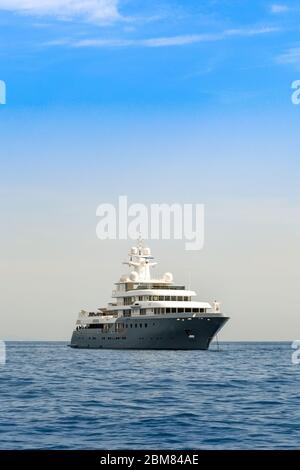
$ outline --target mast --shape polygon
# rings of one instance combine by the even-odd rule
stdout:
[[[145,247],[143,242],[140,237],[136,247],[132,247],[128,255],[130,260],[122,263],[127,265],[133,269],[130,276],[133,279],[137,281],[150,281],[151,277],[150,268],[158,264],[150,260],[155,259],[151,255],[151,250],[147,247]]]

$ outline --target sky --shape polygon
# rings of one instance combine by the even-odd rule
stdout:
[[[0,0],[0,79],[6,82],[6,105],[0,105],[0,167],[1,255],[0,276],[1,340],[69,340],[78,312],[81,308],[94,309],[108,302],[113,285],[124,271],[122,264],[132,241],[99,241],[96,236],[96,207],[103,202],[117,204],[119,195],[127,195],[130,203],[205,203],[205,244],[200,252],[187,252],[183,241],[148,241],[159,263],[156,272],[172,271],[178,283],[190,281],[200,300],[221,300],[223,311],[232,318],[221,334],[221,340],[300,340],[300,312],[298,294],[300,273],[299,252],[300,219],[299,152],[300,105],[291,104],[292,82],[300,79],[300,7],[297,1],[277,2],[259,0],[118,0]]]

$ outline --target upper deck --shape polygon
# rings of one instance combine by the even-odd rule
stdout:
[[[194,301],[196,295],[195,291],[188,289],[182,284],[178,285],[173,283],[173,275],[167,271],[161,278],[151,278],[150,268],[156,265],[153,261],[149,248],[145,248],[139,240],[138,246],[130,249],[129,256],[129,261],[125,262],[131,269],[129,273],[121,276],[120,280],[115,284],[116,288],[112,291],[112,297],[114,301],[109,303],[105,308],[98,309],[98,312],[88,312],[82,311],[77,324],[112,323],[121,318],[136,317],[153,317],[168,318],[171,316],[183,316],[221,315],[219,305],[216,301],[212,305],[207,302]]]

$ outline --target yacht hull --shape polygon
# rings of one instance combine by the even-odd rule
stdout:
[[[199,317],[176,316],[171,318],[152,316],[120,318],[116,321],[113,327],[113,331],[104,332],[102,329],[95,327],[84,328],[74,331],[72,337],[70,346],[74,348],[85,349],[136,349],[143,350],[147,349],[156,350],[207,350],[213,338],[229,319],[229,318],[222,315],[206,315]]]

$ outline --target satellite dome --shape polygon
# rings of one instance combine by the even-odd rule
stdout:
[[[132,247],[130,252],[132,256],[133,255],[137,255],[138,254],[138,250],[137,247]]]
[[[126,282],[128,280],[128,276],[126,275],[122,275],[120,278],[120,282]]]
[[[138,281],[139,277],[138,273],[136,271],[132,271],[130,275],[130,280],[134,282]]]
[[[164,274],[164,280],[167,282],[172,282],[173,280],[173,274],[168,272]]]
[[[143,255],[148,256],[152,255],[151,254],[150,248],[146,247],[144,248],[143,249]]]

